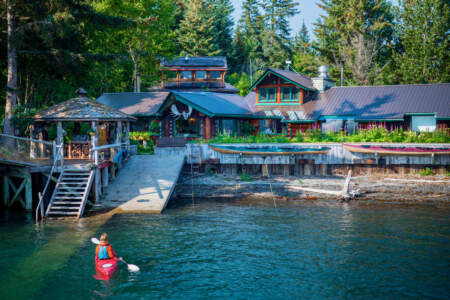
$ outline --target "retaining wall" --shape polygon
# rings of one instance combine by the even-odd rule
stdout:
[[[351,152],[343,148],[342,144],[332,143],[320,143],[315,144],[303,143],[297,144],[224,144],[221,146],[258,147],[265,147],[269,146],[274,147],[278,146],[283,147],[296,147],[313,148],[326,147],[331,148],[327,154],[315,154],[295,155],[295,161],[306,160],[313,164],[319,165],[323,164],[330,165],[335,165],[376,164],[376,158],[374,154],[356,153]],[[263,164],[274,165],[278,164],[282,165],[289,164],[293,164],[292,158],[288,155],[271,155],[264,158],[260,155],[254,155],[224,154],[214,151],[206,144],[186,144],[187,162],[190,163],[192,150],[193,147],[200,147],[201,153],[202,161],[215,160],[219,160],[220,164],[243,164],[254,165]],[[378,165],[425,165],[450,166],[450,155],[435,155],[434,160],[430,154],[425,155],[416,155],[412,156],[394,155],[380,156]],[[405,147],[424,147],[424,144],[403,144],[381,143],[363,143],[366,145],[379,145]],[[438,148],[449,148],[450,144],[426,144],[427,147]]]

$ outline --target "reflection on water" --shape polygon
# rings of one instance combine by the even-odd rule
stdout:
[[[296,202],[279,202],[275,210],[273,203],[248,200],[240,202],[204,202],[172,208],[162,215],[116,215],[94,233],[106,231],[116,252],[128,262],[139,266],[142,271],[136,274],[129,273],[123,264],[109,283],[92,279],[94,272],[94,247],[87,237],[91,226],[88,222],[81,227],[67,224],[46,225],[44,229],[18,222],[6,224],[2,222],[0,228],[0,269],[7,271],[0,275],[0,298],[15,295],[4,290],[7,274],[58,236],[65,232],[76,231],[75,235],[67,235],[68,239],[79,239],[78,244],[63,265],[28,284],[37,286],[29,298],[40,299],[74,299],[233,298],[283,299],[290,298],[443,298],[450,298],[450,210],[421,207],[405,207],[383,206],[359,207],[351,204],[335,205],[312,205]],[[48,262],[42,261],[35,268]]]

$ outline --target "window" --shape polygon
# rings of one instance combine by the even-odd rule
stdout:
[[[206,71],[196,71],[195,75],[196,77],[196,79],[206,79]]]
[[[220,79],[221,77],[221,72],[219,71],[210,71],[210,79]]]
[[[190,71],[182,71],[181,74],[181,79],[192,79],[192,72]]]
[[[166,78],[170,80],[171,79],[176,79],[177,77],[177,72],[173,71],[167,71],[166,74]]]
[[[259,102],[264,103],[275,103],[276,101],[276,88],[260,88],[259,91]]]
[[[411,126],[413,131],[423,131],[432,132],[436,130],[436,123],[437,125],[436,118],[433,116],[412,116],[412,126]]]
[[[284,102],[297,102],[299,101],[298,90],[297,88],[293,87],[283,87],[281,91],[281,101]]]
[[[197,119],[192,117],[185,121],[183,117],[177,120],[176,121],[175,127],[176,131],[176,136],[191,137],[195,137],[200,136],[200,121]]]

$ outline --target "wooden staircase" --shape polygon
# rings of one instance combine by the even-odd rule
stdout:
[[[94,177],[94,171],[90,170],[76,169],[66,169],[66,168],[61,171],[48,207],[45,214],[46,217],[76,217],[78,220],[83,214],[84,210]]]

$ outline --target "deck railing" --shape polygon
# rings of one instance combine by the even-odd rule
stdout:
[[[17,137],[15,136],[4,134],[0,134],[0,159],[6,161],[28,163],[43,165],[49,165],[52,163],[56,148],[54,143],[30,138]]]
[[[130,145],[127,143],[119,143],[115,144],[110,144],[91,148],[92,158],[96,167],[99,163],[100,159],[100,152],[109,150],[111,154],[110,154],[112,159],[113,159],[116,153],[115,152],[116,149],[121,149],[119,150],[125,149],[129,150]]]
[[[55,153],[52,167],[48,176],[48,178],[44,188],[42,192],[43,193],[39,192],[39,201],[36,209],[35,216],[35,220],[37,224],[39,221],[39,214],[40,212],[41,221],[45,214],[45,205],[49,203],[53,193],[51,192],[50,187],[50,181],[55,179],[53,176],[57,171],[59,167],[61,173],[63,171],[64,163],[64,159],[62,154],[62,150],[65,145],[61,144],[56,147],[57,151],[56,149]]]

